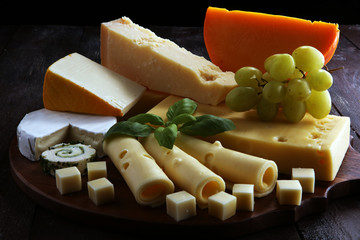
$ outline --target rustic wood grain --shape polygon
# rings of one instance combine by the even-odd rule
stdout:
[[[76,51],[94,60],[99,61],[99,27],[48,25],[38,26],[21,25],[17,26],[0,26],[0,125],[1,129],[0,164],[0,239],[49,239],[49,235],[54,239],[99,239],[101,235],[109,239],[143,239],[146,233],[131,234],[92,226],[60,215],[35,203],[23,192],[17,186],[10,174],[9,157],[8,152],[11,140],[15,136],[17,124],[26,113],[42,107],[42,97],[41,93],[43,77],[47,67],[61,57]],[[297,223],[285,223],[281,226],[260,231],[252,234],[246,235],[245,239],[285,239],[309,239],[359,239],[360,213],[359,189],[354,195],[333,199],[327,203],[326,210],[300,219]],[[359,151],[359,89],[359,38],[360,30],[358,24],[349,26],[340,26],[342,33],[338,48],[329,66],[345,65],[346,69],[334,73],[334,79],[336,83],[332,89],[332,93],[334,104],[333,113],[340,115],[350,115],[354,148]],[[154,31],[161,36],[170,38],[190,50],[207,57],[202,40],[202,28],[160,27],[153,26]]]

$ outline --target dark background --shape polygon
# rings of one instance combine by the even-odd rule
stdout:
[[[146,27],[151,25],[170,26],[202,26],[204,19],[207,7],[210,6],[227,8],[229,10],[242,10],[284,15],[302,18],[314,21],[323,21],[342,24],[360,24],[360,8],[357,1],[307,1],[289,0],[276,2],[273,0],[266,0],[262,1],[258,0],[208,1],[165,1],[133,0],[121,1],[123,0],[111,1],[102,0],[86,1],[71,1],[67,0],[59,1],[42,1],[42,3],[34,1],[28,1],[24,2],[4,0],[0,2],[1,16],[1,24],[5,25],[14,24],[46,24],[69,25],[98,25],[102,22],[110,21],[123,16],[127,16],[135,22]]]

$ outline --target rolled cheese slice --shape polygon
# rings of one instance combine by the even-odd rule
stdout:
[[[179,132],[175,144],[181,149],[195,158],[204,165],[231,183],[235,183],[254,184],[254,197],[262,197],[271,193],[275,187],[278,174],[277,166],[274,161],[268,160],[229,149],[223,147],[219,141],[212,143],[183,134]]]
[[[155,207],[165,203],[166,195],[174,192],[174,184],[165,174],[160,167],[156,164],[155,160],[151,157],[138,140],[132,137],[124,136],[118,136],[104,141],[103,146],[105,152],[110,158],[126,182],[137,202],[142,205],[147,205]]]
[[[145,148],[155,159],[158,164],[177,186],[195,196],[197,203],[200,208],[207,208],[208,197],[220,191],[225,191],[225,182],[221,177],[206,167],[197,160],[176,146],[174,146],[171,150],[159,145],[153,134],[149,134],[151,135],[141,140]]]

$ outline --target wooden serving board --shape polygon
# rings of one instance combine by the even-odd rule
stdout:
[[[87,176],[82,176],[82,191],[63,196],[58,191],[53,177],[44,174],[38,162],[33,162],[23,157],[19,151],[16,138],[11,141],[9,152],[10,164],[13,177],[20,188],[37,203],[54,211],[59,214],[88,224],[122,230],[131,230],[155,232],[159,230],[174,230],[179,233],[192,232],[196,231],[216,234],[225,232],[230,235],[240,235],[262,230],[270,227],[298,221],[303,216],[326,210],[328,200],[334,198],[355,193],[360,191],[360,154],[350,146],[335,180],[331,182],[316,181],[315,194],[303,193],[301,206],[291,206],[279,205],[275,197],[275,191],[263,198],[256,198],[254,212],[237,211],[236,215],[227,220],[222,221],[208,215],[207,209],[197,209],[196,216],[178,223],[166,214],[166,205],[154,208],[138,205],[120,174],[110,160],[106,156],[103,160],[107,160],[108,178],[115,186],[115,202],[98,207],[89,199],[87,189]],[[286,178],[285,175],[278,178]]]

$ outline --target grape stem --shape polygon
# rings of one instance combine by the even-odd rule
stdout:
[[[324,67],[326,71],[327,71],[331,73],[335,72],[335,71],[344,69],[344,66],[332,69],[330,69],[325,65]]]

